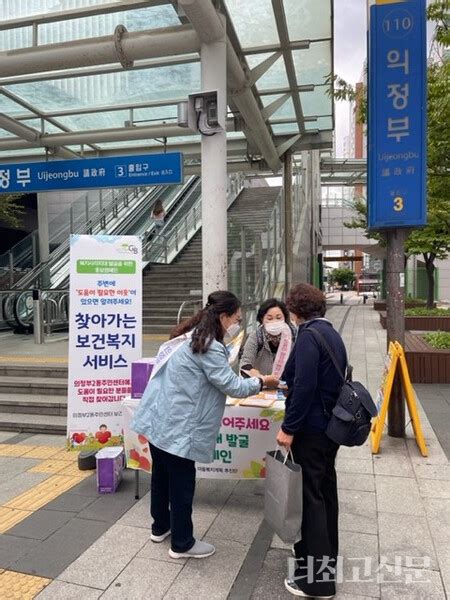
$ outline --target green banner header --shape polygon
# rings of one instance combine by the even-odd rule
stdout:
[[[77,262],[77,273],[86,274],[136,274],[136,261],[132,260],[120,260],[88,259],[79,259]]]

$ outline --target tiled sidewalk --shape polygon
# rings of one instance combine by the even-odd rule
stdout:
[[[29,544],[29,549],[12,564],[0,567],[43,577],[45,589],[37,595],[40,600],[114,598],[123,600],[158,599],[182,600],[249,599],[274,600],[291,597],[283,587],[290,551],[278,540],[272,538],[262,521],[263,483],[259,481],[227,482],[200,480],[197,487],[194,518],[196,534],[217,545],[217,554],[206,560],[175,561],[168,557],[168,540],[159,545],[151,543],[148,495],[135,504],[132,495],[132,481],[125,482],[119,494],[100,499],[96,496],[94,481],[89,477],[36,513],[54,513],[39,517],[40,522],[23,531],[28,519],[0,538],[14,537],[16,545]],[[369,598],[442,600],[450,588],[450,469],[448,460],[422,410],[422,423],[430,453],[428,458],[420,457],[409,428],[407,441],[383,437],[380,455],[372,457],[369,447],[339,449],[338,480],[340,500],[340,526],[344,581],[339,587],[338,600],[361,600]],[[338,328],[344,320],[343,334],[357,378],[367,382],[373,393],[379,385],[385,353],[385,333],[378,325],[378,315],[369,305],[347,306],[332,307],[329,314]],[[415,583],[405,584],[406,569],[395,569],[398,556],[404,565],[408,557],[429,561],[425,569],[411,567],[407,571]],[[71,521],[57,524],[54,514],[71,512]],[[381,561],[384,582],[378,583],[374,571]],[[364,557],[372,572],[364,576]],[[55,528],[51,534],[43,525],[53,523]],[[6,552],[13,552],[13,545],[6,544]],[[0,577],[0,598],[2,594],[2,573]]]

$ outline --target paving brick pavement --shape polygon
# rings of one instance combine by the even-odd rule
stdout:
[[[143,497],[136,503],[132,497],[132,480],[105,502],[97,496],[93,479],[88,478],[37,511],[38,518],[24,520],[0,538],[0,570],[19,571],[42,578],[35,585],[48,584],[36,597],[42,600],[93,598],[196,600],[243,599],[272,600],[290,597],[283,585],[291,550],[269,532],[262,520],[263,482],[198,480],[194,516],[196,535],[215,544],[218,552],[210,559],[174,561],[168,555],[169,543],[153,544],[150,539],[148,480],[142,480]],[[380,455],[372,456],[368,444],[360,448],[340,448],[337,464],[340,505],[340,534],[343,580],[338,587],[337,600],[400,599],[444,599],[450,588],[450,468],[447,456],[423,408],[418,406],[430,454],[426,459],[419,454],[408,425],[406,440],[383,437]],[[343,324],[343,335],[355,373],[374,393],[380,382],[386,345],[385,333],[378,324],[378,314],[369,306],[353,302],[332,307],[328,314],[338,328]],[[421,386],[419,395],[428,396],[424,406],[437,396],[431,386]],[[9,470],[8,461],[31,460],[20,457],[4,457],[0,469]],[[46,477],[46,473],[28,473],[24,476]],[[8,438],[0,437],[0,443],[8,444]]]

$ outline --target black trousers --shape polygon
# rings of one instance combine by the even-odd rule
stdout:
[[[332,595],[336,593],[336,564],[338,553],[338,502],[335,460],[339,446],[332,441],[323,433],[299,433],[294,436],[292,450],[295,462],[301,465],[303,473],[303,515],[301,532],[302,540],[295,544],[296,562],[295,576],[296,582],[302,591],[312,596]]]
[[[161,535],[171,529],[171,549],[176,552],[185,552],[192,548],[195,542],[193,535],[192,508],[195,489],[195,479],[196,475],[195,462],[191,460],[173,455],[149,444],[153,462],[152,466],[151,489],[151,515],[153,519],[152,531],[153,535]]]

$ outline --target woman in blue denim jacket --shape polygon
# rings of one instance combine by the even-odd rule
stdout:
[[[214,546],[193,538],[192,507],[195,488],[195,460],[206,464],[213,461],[215,445],[224,411],[226,396],[245,397],[258,393],[264,385],[273,386],[278,383],[272,376],[242,379],[235,374],[229,365],[225,343],[239,333],[241,317],[240,301],[231,292],[219,291],[211,294],[205,307],[190,320],[182,323],[174,332],[175,337],[192,331],[192,335],[172,355],[151,380],[145,391],[134,419],[133,429],[149,439],[153,463],[151,489],[152,541],[161,542],[171,534],[171,548],[168,554],[173,558],[202,558],[212,555],[215,551]]]

